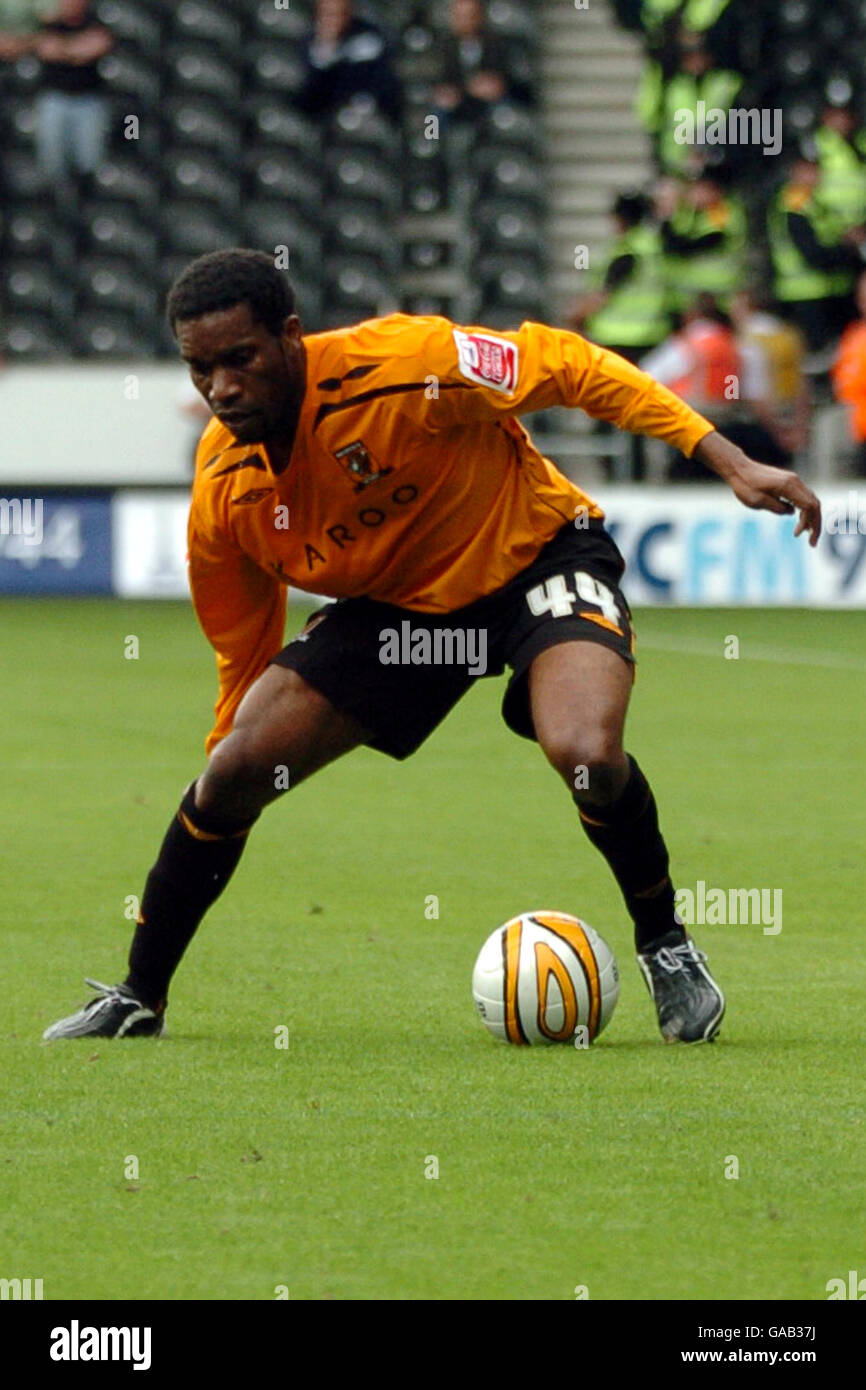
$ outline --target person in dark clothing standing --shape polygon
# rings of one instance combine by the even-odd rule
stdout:
[[[326,117],[358,96],[372,96],[383,115],[395,122],[400,120],[402,104],[401,86],[393,67],[385,35],[375,24],[354,14],[352,0],[317,0],[314,32],[305,48],[306,77],[294,102],[300,110],[312,116]]]
[[[96,18],[89,0],[61,0],[55,15],[42,23],[33,47],[43,66],[43,87],[37,103],[37,161],[46,184],[57,189],[93,175],[104,156],[108,132],[108,105],[98,65],[100,60],[113,46],[112,33]]]
[[[484,6],[480,0],[452,0],[449,31],[438,40],[439,72],[432,98],[439,111],[452,118],[472,121],[482,116],[490,106],[505,100],[529,104],[534,100],[531,87],[516,70],[505,41],[487,28]]]

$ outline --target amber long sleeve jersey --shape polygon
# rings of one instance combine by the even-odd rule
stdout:
[[[602,509],[537,450],[515,416],[551,406],[579,407],[595,418],[667,441],[689,455],[714,427],[666,389],[621,358],[569,332],[530,322],[507,334],[455,325],[444,318],[396,315],[305,338],[307,381],[296,437],[285,468],[274,474],[260,445],[239,445],[225,426],[211,420],[199,445],[189,525],[190,580],[195,611],[217,655],[220,688],[208,751],[229,731],[241,696],[283,644],[286,584],[333,597],[364,596],[428,613],[452,611],[502,586],[525,566],[566,522],[582,512],[601,518]]]

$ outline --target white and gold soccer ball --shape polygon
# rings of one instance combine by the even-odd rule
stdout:
[[[619,995],[619,972],[612,951],[593,928],[570,914],[544,910],[524,913],[508,921],[491,934],[482,947],[474,967],[472,983],[473,996],[482,1021],[496,1037],[517,1044],[564,1042],[586,1047],[609,1023]]]

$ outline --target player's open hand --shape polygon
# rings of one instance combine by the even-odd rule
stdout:
[[[740,501],[748,508],[766,510],[781,515],[799,514],[795,536],[808,532],[810,545],[816,546],[821,533],[821,505],[818,498],[796,473],[758,462],[750,458],[738,447],[715,431],[702,440],[694,455],[727,482]]]
[[[808,532],[811,547],[816,545],[821,533],[821,502],[795,472],[759,463],[746,457],[747,467],[742,466],[730,479],[731,487],[738,498],[746,507],[771,511],[781,515],[799,513],[795,536]]]

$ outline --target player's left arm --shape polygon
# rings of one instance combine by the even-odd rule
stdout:
[[[809,531],[811,545],[817,544],[821,526],[820,501],[795,473],[756,462],[719,434],[712,423],[639,368],[619,356],[571,332],[536,323],[525,323],[514,332],[495,332],[479,327],[461,328],[445,320],[428,320],[429,329],[417,349],[419,362],[439,385],[437,392],[414,397],[409,408],[423,411],[425,427],[436,429],[558,406],[581,408],[592,417],[609,422],[626,431],[660,439],[690,457],[694,457],[727,482],[743,505],[784,514],[800,511],[797,532]]]

